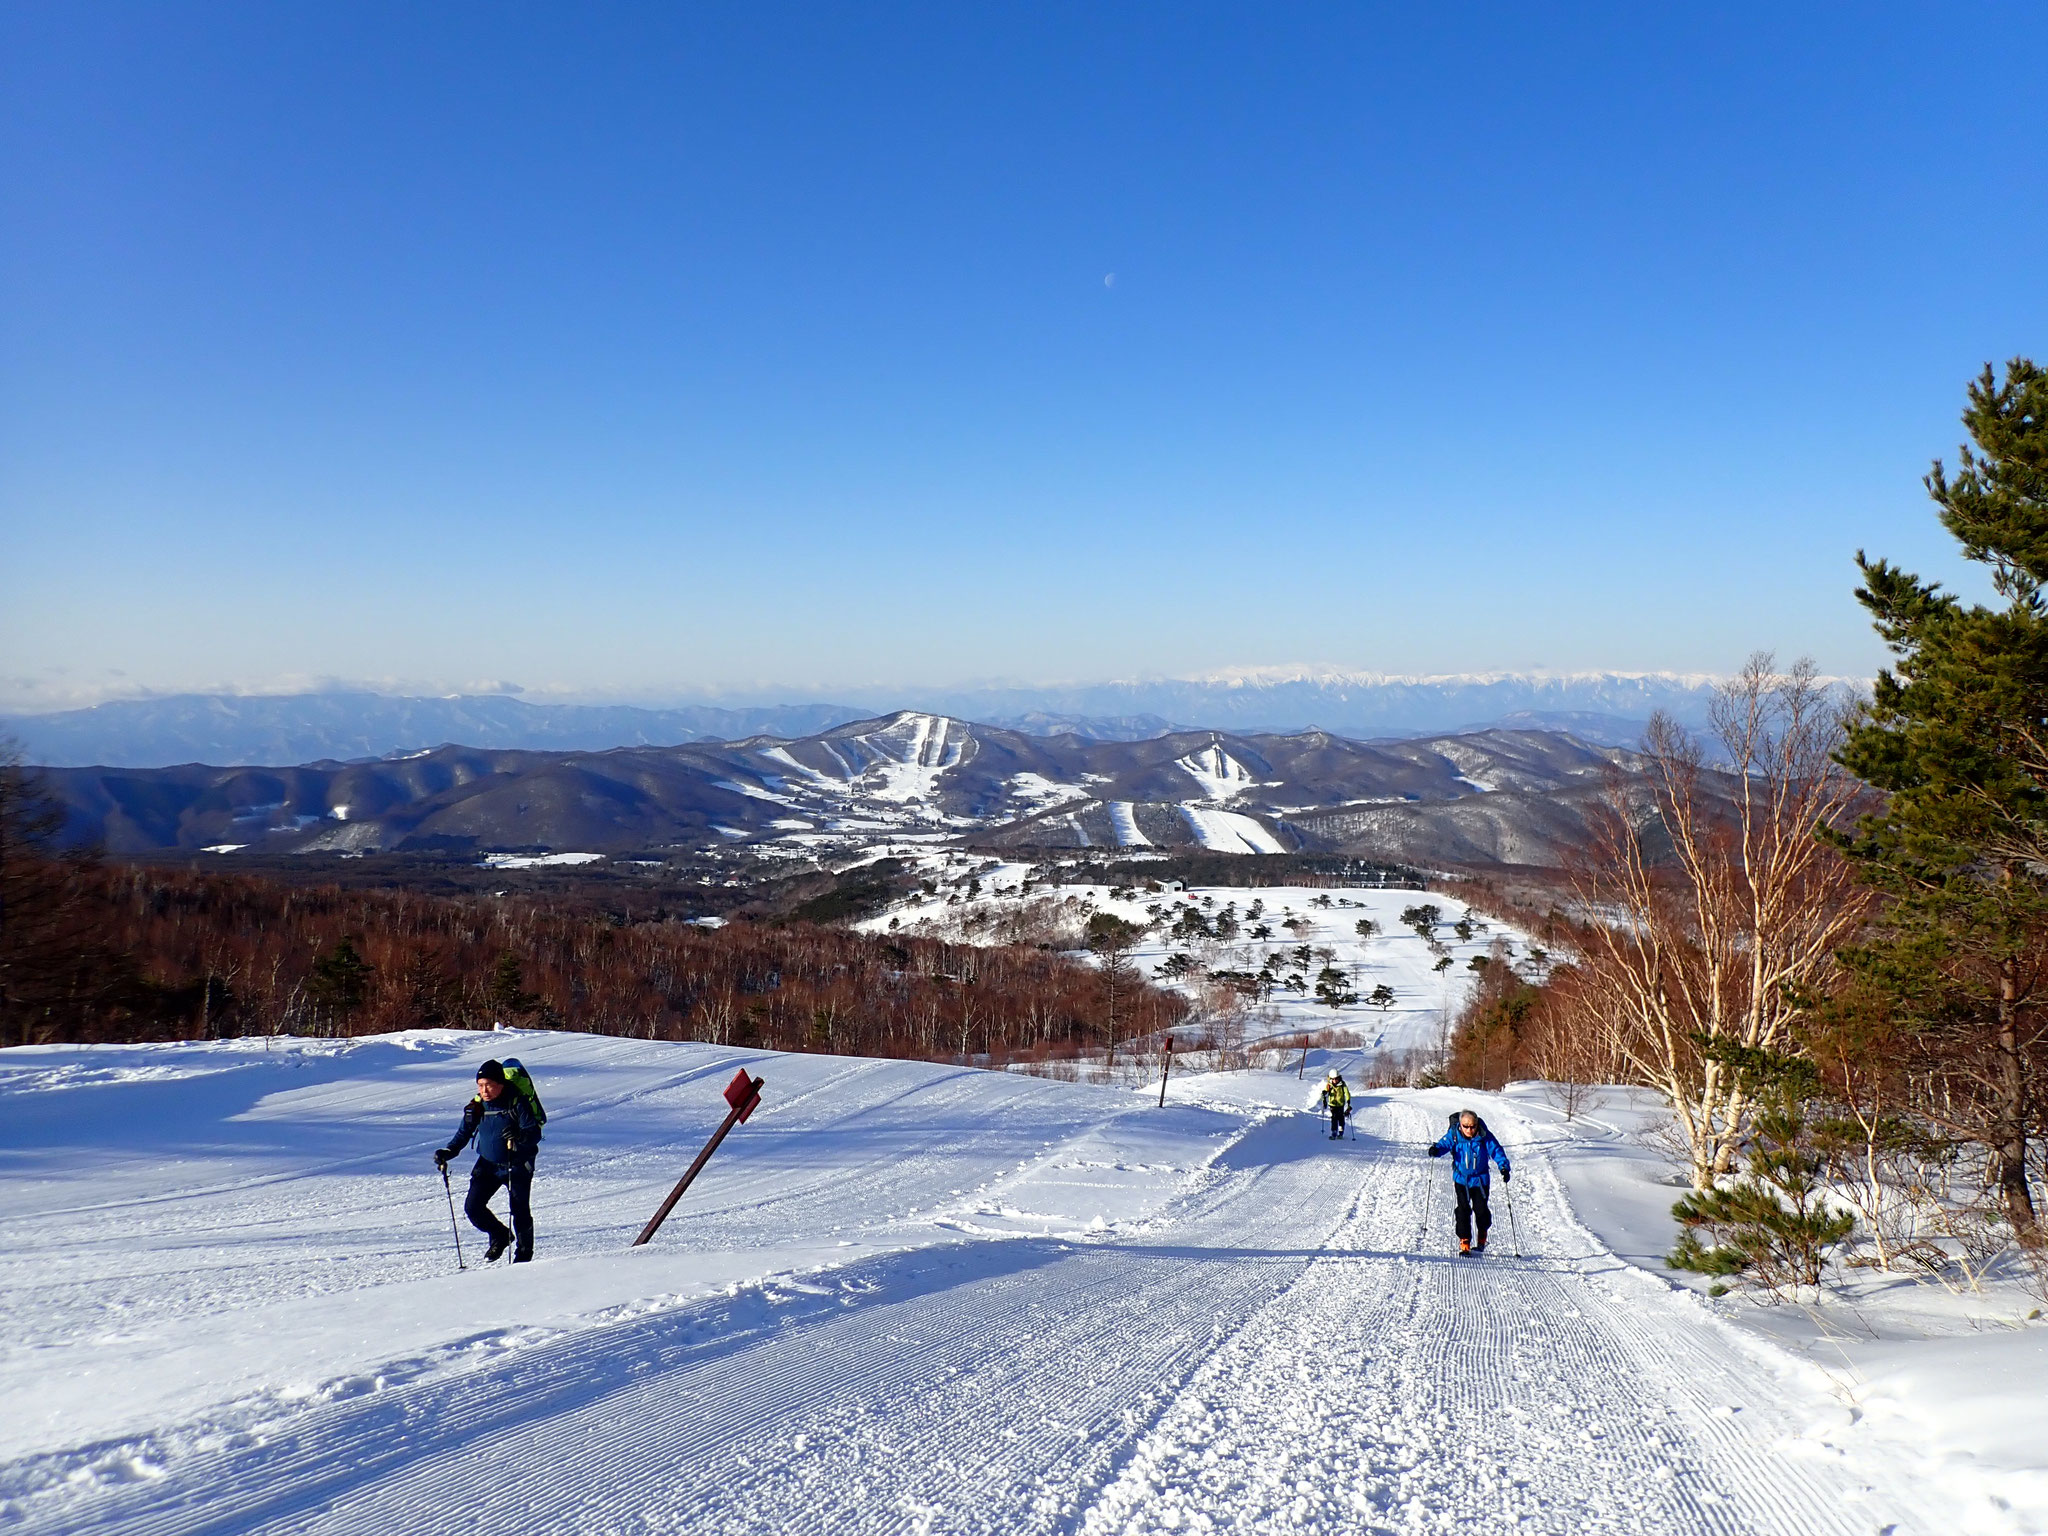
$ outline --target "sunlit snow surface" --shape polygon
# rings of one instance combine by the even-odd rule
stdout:
[[[1451,1256],[1443,1166],[1420,1155],[1461,1094],[1364,1094],[1355,1139],[1331,1143],[1306,1108],[1320,1071],[1182,1077],[1157,1109],[1154,1085],[1094,1088],[942,1065],[762,1053],[575,1035],[427,1033],[372,1040],[0,1051],[0,1522],[28,1532],[1205,1532],[1919,1533],[2029,1529],[2022,1471],[1968,1466],[1914,1422],[1893,1428],[1874,1389],[1852,1415],[1818,1369],[1731,1326],[1733,1303],[1709,1303],[1617,1258],[1581,1185],[1626,1186],[1642,1148],[1580,1135],[1534,1100],[1473,1096],[1516,1156],[1514,1243],[1476,1262]],[[518,1054],[533,1070],[552,1110],[536,1187],[538,1262],[456,1272],[446,1201],[427,1152],[450,1133],[483,1055]],[[765,1079],[765,1098],[646,1249],[626,1245],[724,1109],[718,1089],[741,1066]],[[2040,1371],[2006,1409],[2040,1422]]]
[[[1137,825],[1132,801],[1117,801],[1110,804],[1112,823],[1116,831],[1119,847],[1149,847],[1153,845]]]
[[[869,793],[878,799],[901,804],[934,800],[942,771],[958,765],[966,737],[964,728],[944,717],[912,713],[899,716],[891,726],[858,739],[877,749],[897,749],[877,760],[864,774]]]
[[[1283,853],[1287,850],[1258,820],[1246,815],[1186,803],[1181,810],[1198,842],[1209,851],[1237,854]]]
[[[1256,779],[1251,770],[1233,757],[1219,745],[1213,745],[1177,760],[1177,765],[1190,775],[1201,788],[1205,798],[1219,802],[1226,802],[1255,783]]]

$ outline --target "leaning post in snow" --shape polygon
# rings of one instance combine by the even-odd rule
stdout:
[[[1305,1079],[1305,1069],[1307,1064],[1309,1048],[1309,1040],[1307,1035],[1303,1034],[1301,1038],[1301,1049],[1302,1053],[1298,1068],[1298,1079]]]
[[[635,1238],[632,1246],[643,1246],[653,1237],[678,1201],[733,1127],[745,1121],[759,1104],[764,1080],[750,1075],[742,1068],[724,1089],[724,1096],[731,1107],[723,1122],[658,1209]]]
[[[1165,1037],[1164,1049],[1162,1057],[1162,1075],[1159,1104],[1162,1109],[1165,1105],[1168,1078],[1170,1074],[1173,1046],[1173,1038],[1169,1032]]]

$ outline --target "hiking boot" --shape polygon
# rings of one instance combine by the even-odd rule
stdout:
[[[511,1233],[500,1233],[493,1236],[484,1254],[486,1263],[497,1261],[512,1244],[513,1238]]]
[[[513,1263],[526,1263],[531,1262],[533,1256],[530,1251],[521,1251],[514,1254],[513,1259]]]
[[[1469,1240],[1461,1238],[1459,1241],[1459,1255],[1469,1255],[1472,1251],[1472,1246]]]
[[[1487,1238],[1481,1237],[1474,1245],[1474,1252],[1482,1253],[1486,1250],[1487,1244]]]

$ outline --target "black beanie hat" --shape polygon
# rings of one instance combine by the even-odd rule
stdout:
[[[503,1083],[507,1080],[501,1063],[495,1059],[489,1059],[484,1062],[478,1070],[476,1075],[479,1080],[490,1080]]]

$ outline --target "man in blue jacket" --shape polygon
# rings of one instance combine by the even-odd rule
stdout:
[[[1453,1159],[1453,1174],[1456,1203],[1455,1226],[1461,1255],[1485,1250],[1491,1222],[1489,1202],[1490,1179],[1489,1158],[1498,1165],[1504,1184],[1511,1179],[1510,1162],[1505,1152],[1475,1112],[1464,1109],[1444,1136],[1427,1150],[1432,1158],[1449,1154]],[[1476,1224],[1476,1244],[1472,1241]]]
[[[444,1167],[475,1136],[478,1156],[472,1171],[464,1211],[473,1226],[491,1238],[484,1258],[493,1263],[516,1241],[514,1262],[528,1262],[532,1257],[535,1239],[529,1199],[541,1126],[522,1096],[508,1085],[502,1064],[495,1059],[484,1061],[477,1074],[477,1095],[467,1106],[456,1138],[434,1154],[437,1166]],[[513,1228],[509,1231],[489,1208],[489,1201],[501,1187],[508,1189]]]

